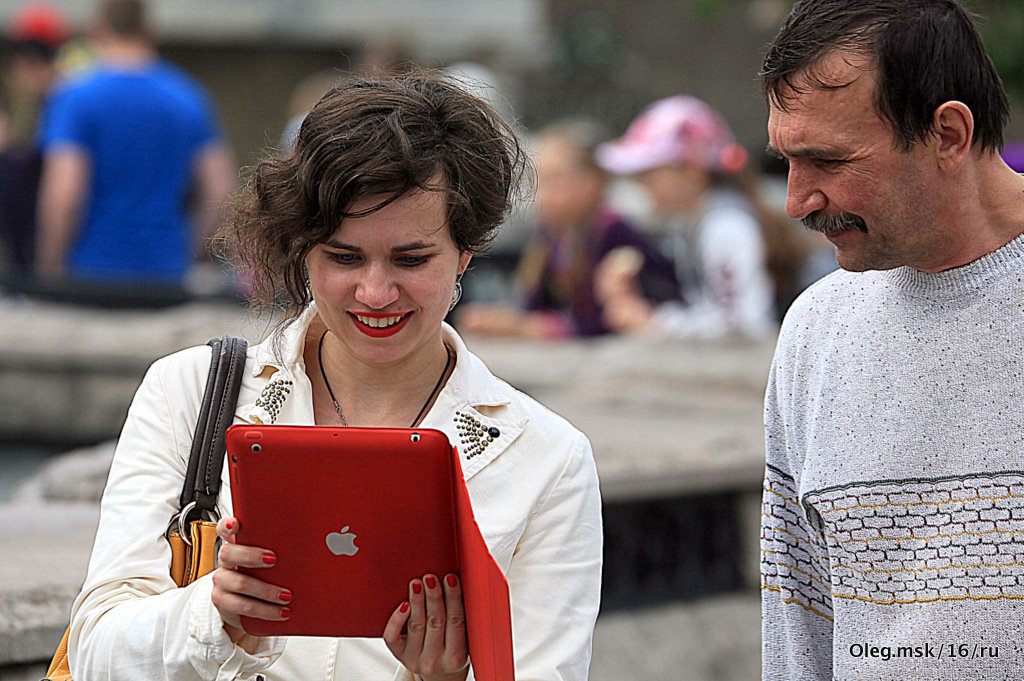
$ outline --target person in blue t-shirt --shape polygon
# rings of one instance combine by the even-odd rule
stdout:
[[[95,68],[60,85],[47,104],[40,136],[44,162],[40,191],[36,268],[40,277],[95,282],[181,285],[205,240],[217,225],[221,204],[235,186],[235,166],[223,142],[206,96],[198,84],[175,67],[158,58],[145,21],[145,8],[141,0],[105,0],[100,6],[94,37],[99,57]],[[188,202],[194,187],[197,211],[194,222],[189,215]]]

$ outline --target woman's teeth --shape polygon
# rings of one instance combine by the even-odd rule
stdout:
[[[366,325],[375,328],[384,328],[398,323],[404,316],[380,317],[369,317],[356,314],[357,320]]]

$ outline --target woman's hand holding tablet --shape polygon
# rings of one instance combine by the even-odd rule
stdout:
[[[442,580],[431,574],[411,581],[409,587],[409,600],[402,603],[391,616],[382,636],[392,653],[409,670],[429,681],[462,681],[468,675],[468,650],[465,612],[463,606],[461,583],[455,573],[450,573]]]
[[[218,568],[213,574],[212,601],[224,620],[225,629],[235,643],[246,634],[239,619],[242,615],[272,621],[286,621],[291,615],[291,609],[287,607],[292,598],[291,592],[238,571],[238,567],[255,568],[266,568],[275,564],[277,559],[274,553],[265,549],[237,544],[236,539],[239,523],[236,518],[223,518],[218,522],[217,531],[222,543],[218,555]]]

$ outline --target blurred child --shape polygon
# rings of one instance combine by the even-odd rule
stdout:
[[[523,302],[519,308],[469,305],[459,312],[458,325],[467,332],[535,337],[590,336],[608,332],[594,286],[594,272],[605,257],[628,247],[630,266],[635,275],[640,294],[656,302],[676,297],[678,286],[670,262],[658,253],[639,232],[605,204],[608,176],[595,162],[594,151],[601,139],[600,128],[590,121],[561,121],[542,130],[535,140],[535,158],[537,166],[536,225],[520,259],[515,280]]]
[[[737,143],[724,119],[706,103],[690,96],[676,96],[656,101],[634,120],[622,138],[599,146],[596,159],[607,171],[632,177],[649,193],[654,212],[652,230],[658,234],[662,252],[674,261],[683,301],[657,305],[646,299],[633,273],[612,260],[598,272],[598,289],[605,308],[604,324],[617,331],[667,336],[700,337],[736,333],[756,336],[770,332],[775,328],[774,291],[766,266],[767,250],[758,216],[758,199],[737,180],[748,159],[746,151]]]

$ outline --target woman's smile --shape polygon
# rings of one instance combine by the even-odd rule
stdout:
[[[349,312],[349,316],[354,322],[356,328],[366,335],[377,338],[387,337],[395,334],[402,330],[413,313],[409,312],[402,314],[386,313],[373,313],[363,312],[359,313]]]
[[[316,247],[307,258],[309,281],[321,317],[340,345],[328,345],[326,353],[340,363],[342,356],[379,367],[405,363],[410,370],[423,361],[430,368],[445,358],[441,336],[441,324],[451,305],[456,276],[467,267],[472,254],[459,251],[451,236],[442,193],[416,190],[410,192],[380,208],[381,196],[373,195],[355,201],[349,210],[361,217],[346,218],[332,236]]]

